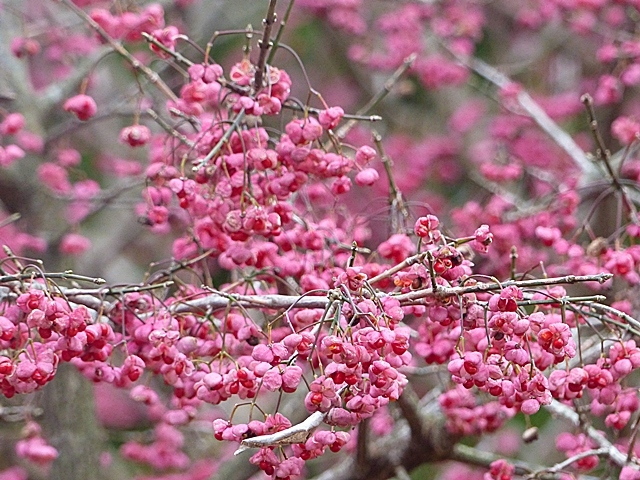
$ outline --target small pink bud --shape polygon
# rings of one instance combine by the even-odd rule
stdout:
[[[91,247],[91,241],[87,238],[79,234],[74,233],[70,233],[63,237],[59,248],[60,252],[69,255],[81,255]]]
[[[81,94],[70,98],[64,103],[64,110],[75,114],[79,120],[86,121],[95,115],[97,111],[97,106],[93,98],[87,95]]]
[[[365,166],[367,164],[376,157],[376,151],[371,147],[366,145],[359,148],[356,152],[355,158],[357,165],[361,166]]]
[[[34,39],[19,37],[15,37],[11,42],[10,47],[11,51],[16,58],[21,58],[27,56],[32,56],[37,55],[40,51],[40,45],[38,41]]]
[[[7,115],[0,125],[0,134],[5,135],[14,135],[19,132],[24,128],[25,122],[23,115],[18,113],[14,113]]]
[[[360,186],[370,186],[374,184],[379,178],[379,174],[375,169],[371,168],[366,168],[361,171],[357,174],[355,178],[355,182]]]
[[[120,140],[122,143],[130,145],[132,147],[137,147],[142,146],[148,143],[151,137],[151,133],[148,127],[141,125],[134,125],[123,128],[120,133]]]

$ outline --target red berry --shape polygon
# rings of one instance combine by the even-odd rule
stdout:
[[[344,372],[338,371],[335,372],[331,374],[331,378],[333,379],[334,383],[338,385],[343,383],[344,381],[345,383],[345,376]]]
[[[464,364],[464,368],[468,374],[473,375],[477,373],[478,371],[478,369],[476,365],[468,361],[465,361]]]

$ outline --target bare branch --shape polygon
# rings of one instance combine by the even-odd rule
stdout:
[[[266,66],[268,52],[273,45],[270,39],[273,26],[276,21],[276,17],[275,8],[278,0],[270,0],[269,6],[267,14],[263,20],[264,29],[262,38],[258,43],[260,51],[258,62],[257,61],[254,82],[254,87],[256,92],[261,89]]]
[[[627,465],[628,463],[627,455],[621,451],[615,446],[599,431],[591,425],[586,425],[581,421],[577,412],[571,408],[554,399],[551,404],[543,406],[551,413],[567,420],[580,429],[590,438],[606,452],[602,454],[606,454],[613,463],[620,467]]]
[[[278,309],[294,307],[299,308],[325,308],[332,300],[325,296],[270,295],[251,295],[225,294],[218,292],[199,299],[178,304],[171,308],[175,314],[191,311],[226,308],[235,305],[245,308],[259,308]],[[527,288],[587,282],[595,282],[602,283],[611,278],[613,274],[604,273],[596,275],[576,276],[572,275],[560,277],[514,281],[483,283],[468,286],[454,287],[439,286],[435,292],[431,287],[402,294],[379,293],[380,298],[387,296],[400,300],[400,305],[415,304],[426,298],[433,297],[443,298],[454,297],[470,293],[498,291],[508,286],[516,286],[520,288]]]
[[[534,100],[525,90],[518,93],[517,98],[518,102],[525,112],[537,123],[539,127],[553,139],[555,143],[563,149],[573,160],[583,173],[595,178],[600,175],[600,171],[589,159],[582,149],[567,132],[558,126]],[[490,65],[476,58],[466,58],[449,51],[458,61],[499,88],[503,88],[512,82],[509,78]]]
[[[322,412],[314,412],[305,420],[284,430],[272,434],[253,437],[242,440],[239,448],[234,453],[235,456],[251,448],[263,448],[271,446],[276,446],[287,445],[306,442],[311,433],[323,422],[327,414]]]

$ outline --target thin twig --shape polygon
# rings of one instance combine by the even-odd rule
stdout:
[[[141,32],[142,37],[148,42],[168,55],[172,57],[179,62],[183,63],[189,67],[195,63],[185,57],[180,53],[170,49],[160,42],[154,37],[146,32]]]
[[[604,452],[613,463],[620,467],[628,465],[627,459],[627,455],[623,453],[606,438],[602,433],[592,426],[586,425],[581,421],[578,413],[570,407],[565,405],[554,399],[549,405],[545,405],[544,408],[553,414],[564,418],[580,429],[598,445],[607,451]]]
[[[271,64],[274,56],[280,44],[283,33],[287,24],[295,2],[295,0],[290,0],[289,4],[285,12],[283,19],[280,23],[280,25],[271,49],[267,60],[267,64]]]
[[[634,223],[638,221],[637,216],[637,211],[634,204],[629,197],[626,190],[620,182],[618,176],[614,171],[612,165],[611,153],[606,147],[599,129],[592,98],[590,94],[583,94],[581,100],[585,106],[589,119],[589,126],[596,145],[596,158],[602,162],[609,176],[613,186],[621,195],[624,203],[631,213],[630,217]]]
[[[273,26],[276,21],[276,17],[275,8],[278,0],[270,0],[267,14],[263,20],[264,29],[262,39],[258,41],[258,45],[260,52],[256,68],[254,80],[254,86],[256,93],[261,89],[267,61],[267,55],[270,49],[273,45],[270,39],[271,33]]]
[[[0,284],[8,283],[12,282],[29,280],[35,278],[54,279],[80,281],[92,283],[100,285],[107,283],[105,279],[97,277],[89,277],[75,274],[71,271],[67,271],[58,273],[42,273],[38,271],[32,271],[32,272],[9,275],[4,275],[0,276]]]
[[[289,100],[283,104],[283,108],[315,115],[318,115],[325,110],[306,106],[302,106]],[[345,113],[343,116],[344,119],[352,119],[355,121],[378,122],[382,120],[382,117],[378,115],[369,115],[351,114]]]
[[[190,140],[183,134],[176,130],[170,125],[152,109],[150,107],[144,111],[153,120],[166,132],[178,140],[182,143],[191,148],[195,148],[196,144]]]
[[[564,150],[573,160],[583,173],[587,173],[591,178],[599,178],[599,171],[589,159],[583,150],[573,139],[569,134],[557,125],[533,99],[526,91],[520,91],[517,96],[518,102],[523,109],[538,125],[541,129],[551,137],[554,142]],[[490,65],[476,58],[471,57],[466,58],[449,51],[459,62],[495,85],[499,88],[504,88],[512,82],[509,78]]]
[[[389,204],[392,210],[391,221],[392,223],[391,228],[394,233],[398,231],[398,225],[394,212],[399,212],[405,219],[409,217],[409,213],[406,207],[402,194],[395,181],[392,171],[392,164],[391,160],[386,154],[383,147],[381,135],[378,132],[374,131],[372,132],[374,143],[379,154],[386,173],[389,185]]]
[[[233,133],[239,126],[241,122],[245,116],[245,110],[244,108],[237,113],[235,118],[232,124],[222,137],[218,142],[201,162],[197,165],[193,167],[193,171],[197,171],[201,168],[207,165],[210,160],[216,155],[218,154],[221,149],[228,141]]]
[[[422,299],[431,296],[435,296],[439,298],[445,298],[474,293],[487,292],[501,290],[508,286],[516,286],[522,289],[534,287],[591,282],[603,283],[612,278],[613,274],[603,273],[602,274],[579,276],[571,275],[560,277],[546,278],[526,280],[511,280],[499,283],[478,283],[474,285],[459,287],[452,287],[438,286],[437,290],[430,289],[419,290],[397,295],[393,295],[393,298],[399,300],[401,304],[406,301]]]
[[[392,90],[395,85],[414,63],[417,56],[415,53],[405,58],[402,64],[385,82],[382,89],[367,102],[363,107],[358,110],[357,115],[362,116],[366,114],[383,100]],[[351,119],[339,128],[336,132],[336,136],[339,140],[345,138],[348,133],[356,124],[355,119]]]
[[[422,263],[426,256],[426,251],[409,257],[400,263],[384,271],[378,275],[368,280],[369,284],[373,284],[385,279],[398,272],[415,264]]]

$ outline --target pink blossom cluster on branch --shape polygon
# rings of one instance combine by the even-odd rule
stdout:
[[[583,421],[557,436],[554,443],[567,459],[550,466],[540,460],[475,457],[485,479],[511,479],[521,475],[586,473],[613,467],[621,478],[640,478],[635,447],[640,404],[634,382],[640,363],[638,312],[634,293],[640,280],[637,141],[640,135],[640,110],[622,103],[640,82],[640,54],[633,24],[640,7],[635,1],[525,0],[503,5],[465,0],[400,3],[330,0],[297,2],[291,20],[307,11],[326,21],[348,46],[343,58],[387,79],[376,105],[402,81],[406,95],[436,97],[447,90],[461,92],[453,108],[444,101],[446,131],[415,139],[401,132],[401,121],[385,113],[389,133],[372,135],[368,124],[378,118],[324,100],[297,54],[280,37],[290,13],[284,3],[271,0],[260,29],[216,32],[206,45],[170,12],[190,7],[184,1],[110,7],[102,2],[62,0],[49,16],[36,10],[23,21],[47,23],[48,35],[20,34],[9,46],[19,65],[39,64],[27,77],[61,127],[50,127],[29,113],[1,111],[0,173],[33,169],[36,189],[65,208],[54,234],[9,214],[0,221],[0,238],[7,246],[0,267],[0,388],[5,398],[33,393],[55,380],[63,361],[73,365],[89,380],[123,389],[143,408],[151,425],[146,436],[121,443],[119,457],[151,468],[156,478],[206,478],[220,466],[190,444],[185,435],[206,423],[206,438],[224,443],[215,449],[226,461],[225,441],[253,454],[236,458],[276,480],[311,476],[324,457],[347,450],[358,467],[379,465],[376,475],[398,475],[415,466],[410,454],[367,461],[375,452],[368,431],[396,435],[398,446],[408,439],[397,427],[408,424],[413,440],[442,429],[452,442],[439,457],[422,460],[463,459],[455,444],[459,438],[501,431],[515,415],[537,423],[541,409],[561,413],[560,405],[598,424],[604,434]],[[139,286],[79,288],[89,278],[47,273],[23,254],[56,250],[66,256],[92,255],[91,219],[136,189],[134,213],[153,239],[170,237],[169,261],[152,266]],[[578,37],[598,53],[588,63],[537,48],[550,65],[579,65],[594,73],[579,79],[554,71],[507,77],[484,62],[508,58],[482,51],[502,36],[537,38],[544,29]],[[29,419],[15,450],[19,457],[46,468],[66,454],[48,443],[38,424]],[[439,427],[413,417],[410,399],[436,389],[419,371],[440,373]],[[124,116],[102,132],[117,155],[92,151],[81,130]],[[119,69],[134,87],[117,106],[108,84],[108,69]],[[244,39],[233,60],[216,57],[218,37],[229,34]],[[479,82],[495,103],[465,88],[466,82]],[[382,229],[372,206],[382,195],[385,217]],[[72,13],[80,24],[55,23]],[[117,53],[119,64],[107,63],[105,52]],[[287,51],[297,61],[290,65],[280,57]]]

